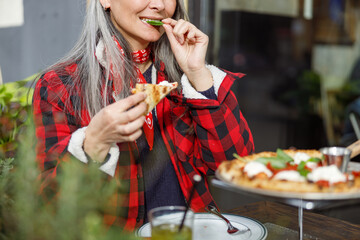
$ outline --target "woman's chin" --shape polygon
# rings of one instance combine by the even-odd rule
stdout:
[[[147,36],[145,40],[144,38],[145,41],[150,42],[155,42],[159,40],[162,35],[160,34],[156,34],[158,35]]]

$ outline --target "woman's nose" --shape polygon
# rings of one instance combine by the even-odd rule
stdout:
[[[149,7],[152,9],[160,11],[164,9],[165,7],[165,0],[150,0]]]

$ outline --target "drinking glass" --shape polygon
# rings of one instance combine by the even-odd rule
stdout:
[[[192,236],[194,220],[195,215],[193,211],[189,209],[186,214],[183,226],[180,232],[179,228],[183,219],[186,209],[185,207],[181,206],[166,206],[162,207],[155,208],[149,211],[148,216],[151,227],[151,240],[191,240]]]

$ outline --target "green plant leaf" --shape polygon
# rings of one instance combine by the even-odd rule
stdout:
[[[31,105],[31,101],[27,101],[31,99],[32,99],[33,93],[33,89],[29,87],[25,86],[30,82],[33,81],[37,75],[38,74],[34,74],[26,79],[14,82],[6,83],[0,86],[0,101],[2,105],[6,105],[10,103],[11,102],[17,102],[21,104],[23,106]]]
[[[13,164],[14,158],[10,158],[2,159],[0,157],[0,178],[5,177],[5,175],[7,175],[12,168],[13,170]]]

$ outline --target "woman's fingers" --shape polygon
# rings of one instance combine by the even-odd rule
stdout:
[[[146,97],[146,93],[137,93],[119,101],[112,104],[101,110],[103,118],[101,118],[104,124],[114,124],[112,123],[121,124],[125,124],[134,120],[140,117],[145,113],[147,106],[144,101]]]
[[[165,18],[167,19],[163,19],[162,22],[166,24],[168,24],[172,26],[175,26],[177,22],[177,21],[171,18]]]
[[[140,92],[142,93],[137,93],[121,100],[111,105],[116,108],[116,112],[120,113],[123,112],[124,112],[133,107],[137,105],[146,99],[146,93]]]
[[[190,43],[192,44],[196,43],[196,31],[192,30],[188,32],[186,40]]]
[[[135,120],[139,118],[144,115],[147,108],[147,104],[145,102],[141,102],[141,103],[135,106],[124,112],[118,113],[117,118],[117,123],[124,124]]]
[[[167,18],[169,19],[165,19],[162,21],[166,24],[163,26],[170,40],[171,37],[173,41],[175,38],[176,40],[176,41],[182,45],[187,37],[187,33],[188,33],[192,25],[190,23],[183,20],[182,19],[178,21],[171,19]]]
[[[145,119],[144,114],[147,108],[147,104],[144,101],[147,94],[139,93],[114,103],[118,108],[116,112],[116,124],[114,129],[116,133],[115,135],[118,140],[125,141],[133,141],[137,139],[142,133],[141,129],[144,123]],[[125,111],[122,110],[125,109]]]
[[[125,124],[117,125],[117,127],[116,131],[118,135],[120,135],[127,136],[132,134],[138,130],[143,126],[145,120],[145,116],[141,116],[139,117],[133,121],[129,122]]]
[[[206,35],[203,33],[192,24],[182,19],[181,19],[177,21],[173,19],[168,18],[163,20],[163,23],[165,23],[164,27],[166,31],[168,36],[170,35],[167,33],[172,33],[177,41],[182,45],[186,42],[193,44],[197,42],[197,39],[206,38]]]
[[[129,135],[121,135],[120,137],[123,143],[124,142],[133,142],[137,140],[142,134],[142,131],[143,130],[139,129],[137,130],[131,134]]]
[[[144,114],[147,106],[145,102],[146,94],[142,93],[138,93],[110,105],[104,108],[92,118],[86,130],[86,134],[84,142],[84,149],[87,154],[94,159],[99,159],[99,161],[103,161],[112,143],[126,142],[130,142],[134,141],[141,136],[142,132],[141,128],[144,124],[145,118]]]
[[[173,28],[173,32],[176,37],[178,40],[180,44],[184,44],[185,40],[187,34],[190,29],[190,23],[188,23],[183,20],[179,20],[175,26]]]
[[[165,32],[172,46],[176,46],[180,44],[178,40],[175,35],[174,35],[172,26],[164,24],[163,27],[165,30]]]
[[[122,134],[126,136],[131,134],[141,127],[144,122],[144,114],[146,110],[147,106],[144,100],[147,94],[139,93],[123,99],[104,108],[99,113],[94,116],[89,125],[92,133],[102,136],[102,140],[107,138],[112,141],[120,135]]]

